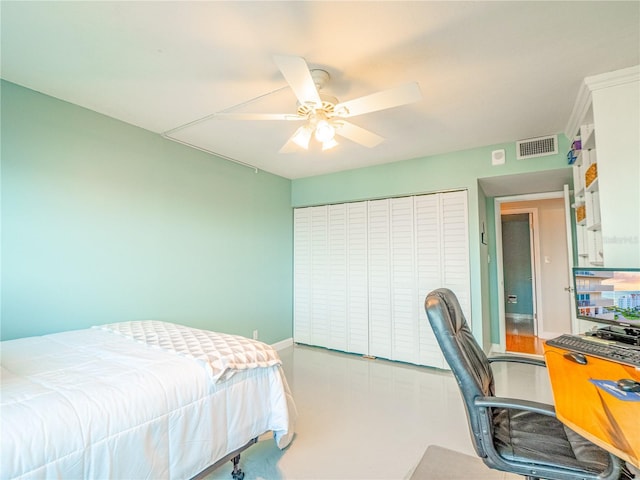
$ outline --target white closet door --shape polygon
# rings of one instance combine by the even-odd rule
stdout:
[[[346,203],[347,221],[347,269],[348,273],[347,290],[347,329],[347,351],[362,354],[369,354],[369,319],[368,296],[368,263],[367,230],[367,202]]]
[[[391,237],[390,241],[391,261],[391,293],[392,355],[390,359],[414,363],[418,363],[419,359],[418,314],[418,306],[416,302],[416,268],[415,261],[413,196],[390,199],[390,215]]]
[[[467,320],[470,325],[472,321],[471,316],[470,282],[469,263],[468,228],[467,191],[461,191],[442,194],[441,206],[442,216],[442,257],[443,279],[442,286],[451,289],[456,295]]]
[[[294,334],[294,341],[308,344],[311,340],[311,290],[312,286],[311,281],[311,208],[299,208],[294,210]]]
[[[419,333],[419,359],[418,363],[439,368],[446,368],[446,363],[428,321],[424,307],[424,302],[427,294],[433,290],[443,286],[443,270],[441,262],[442,241],[441,236],[441,195],[437,194],[417,196],[414,198],[416,241],[417,289],[416,303],[419,307],[418,323]]]
[[[391,272],[389,199],[370,201],[368,205],[368,238],[369,278],[369,355],[387,358],[391,358],[392,354],[391,304],[390,298],[391,288]]]
[[[470,323],[470,285],[468,239],[467,193],[464,191],[294,209],[294,338],[297,342],[442,368],[448,368],[424,312],[424,301],[427,293],[437,288],[446,287],[454,291],[459,298],[463,311]]]
[[[328,306],[329,294],[329,256],[328,233],[328,206],[311,207],[311,307],[311,344],[321,346],[329,345],[329,310]]]
[[[328,246],[329,254],[328,317],[329,332],[326,347],[343,351],[348,349],[347,342],[347,218],[346,214],[347,208],[346,203],[328,206]]]

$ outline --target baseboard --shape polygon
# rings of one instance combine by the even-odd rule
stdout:
[[[277,342],[271,345],[275,350],[281,350],[285,348],[289,347],[293,345],[293,339],[291,336],[290,338]]]
[[[505,318],[516,322],[521,321],[533,321],[533,315],[529,314],[513,313],[505,313]]]

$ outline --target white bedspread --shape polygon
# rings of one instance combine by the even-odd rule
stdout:
[[[279,362],[265,367],[234,369],[234,375],[216,375],[198,355],[171,352],[141,343],[103,328],[83,330],[2,342],[2,378],[0,410],[0,478],[88,478],[97,479],[170,478],[190,478],[230,452],[244,445],[248,440],[272,430],[278,446],[283,449],[291,441],[296,413],[294,403]]]

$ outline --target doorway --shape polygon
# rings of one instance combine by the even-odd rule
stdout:
[[[537,232],[534,228],[534,214],[537,218],[537,209],[528,209],[506,210],[501,213],[502,241],[502,256],[504,288],[504,302],[506,341],[506,351],[531,354],[543,354],[543,345],[538,336],[536,290],[536,278],[538,277],[536,269],[536,238]]]
[[[544,340],[572,331],[572,297],[569,289],[573,259],[571,252],[571,211],[568,188],[563,191],[503,197],[495,197],[495,227],[498,292],[498,324],[500,339],[497,351],[542,355]],[[525,305],[526,294],[512,291],[516,288],[510,285],[505,288],[505,277],[510,277],[509,264],[504,266],[502,224],[502,214],[527,214],[520,219],[528,218],[530,234],[507,243],[528,247],[523,253],[516,253],[520,262],[530,265],[533,314],[511,308]],[[513,298],[509,304],[509,295],[517,295]],[[507,330],[509,334],[509,345],[507,345]],[[534,315],[532,320],[525,315]]]

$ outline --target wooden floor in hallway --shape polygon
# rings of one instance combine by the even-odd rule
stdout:
[[[543,355],[544,351],[544,341],[538,337],[533,335],[513,334],[507,332],[506,339],[506,352]]]

